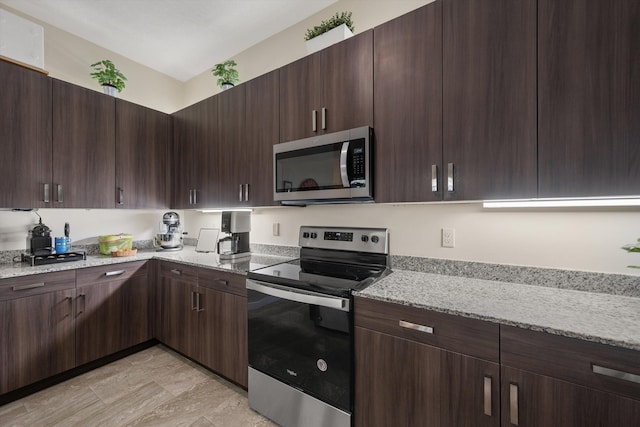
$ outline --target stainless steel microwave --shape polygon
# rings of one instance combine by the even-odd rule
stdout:
[[[274,145],[273,153],[274,169],[274,200],[286,204],[340,203],[373,201],[372,180],[372,148],[373,130],[367,126],[353,129]]]

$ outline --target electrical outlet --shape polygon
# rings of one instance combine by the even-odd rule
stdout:
[[[273,236],[279,236],[280,234],[280,224],[278,223],[273,223],[273,227],[272,232],[273,232]]]
[[[451,228],[442,228],[441,231],[442,238],[441,245],[442,247],[453,248],[455,247],[455,229]]]

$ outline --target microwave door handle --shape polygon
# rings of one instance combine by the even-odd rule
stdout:
[[[350,188],[349,175],[348,177],[347,162],[349,145],[349,141],[343,143],[341,151],[340,160],[340,169],[342,184],[344,188]]]

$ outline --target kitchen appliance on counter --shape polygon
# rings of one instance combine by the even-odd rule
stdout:
[[[51,254],[53,250],[52,246],[51,229],[42,222],[42,218],[39,216],[39,223],[30,230],[27,239],[27,247],[32,255],[38,256]]]
[[[372,171],[373,161],[372,151],[373,131],[369,126],[273,145],[274,175],[274,200],[283,204],[300,205],[323,203],[345,203],[373,201],[373,175]]]
[[[179,214],[172,211],[164,214],[162,218],[162,222],[159,225],[159,232],[154,240],[154,245],[157,251],[178,251],[183,249],[183,232]]]
[[[250,248],[251,212],[241,211],[223,211],[221,215],[221,232],[229,235],[219,239],[217,245],[217,251],[221,261],[243,261],[251,256]]]
[[[30,253],[25,253],[20,257],[21,261],[29,264],[33,266],[81,260],[86,260],[86,252],[78,250],[71,250],[69,233],[70,232],[68,223],[65,223],[64,233],[65,237],[56,239],[64,239],[64,251],[57,251],[52,246],[51,229],[42,222],[42,218],[36,213],[39,218],[39,223],[30,230],[27,239],[27,248]],[[58,245],[59,249],[63,246]]]
[[[251,271],[247,274],[249,375],[248,384],[249,406],[284,427],[348,427],[352,426],[354,375],[353,335],[354,331],[352,291],[361,290],[390,273],[389,239],[387,228],[310,227],[302,226],[299,233],[300,258],[295,260]]]

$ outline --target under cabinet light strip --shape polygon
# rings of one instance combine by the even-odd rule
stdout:
[[[640,206],[640,196],[635,196],[631,197],[590,198],[576,198],[554,199],[525,199],[503,200],[483,200],[483,208],[495,209],[522,208],[538,208],[561,207],[613,207]]]
[[[226,209],[204,209],[198,210],[199,212],[204,213],[221,213],[226,211],[245,212],[252,212],[253,210],[254,209],[242,208],[230,208]]]

